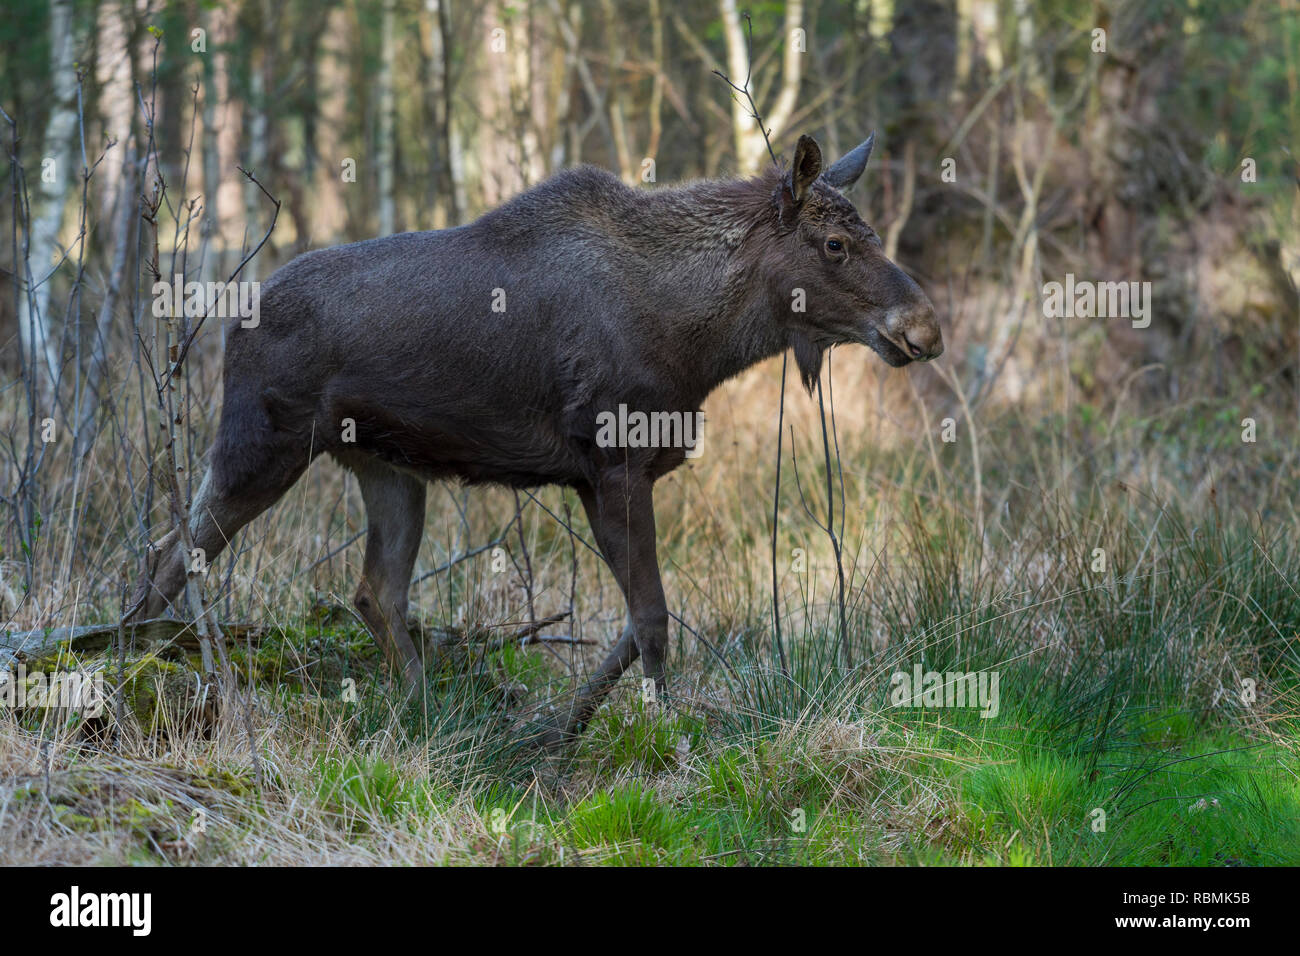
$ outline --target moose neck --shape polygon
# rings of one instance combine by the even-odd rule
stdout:
[[[757,179],[700,183],[643,195],[636,219],[640,235],[656,238],[647,276],[653,301],[672,304],[660,312],[656,338],[673,346],[660,357],[664,373],[672,377],[690,400],[698,404],[721,383],[765,359],[780,353],[789,344],[777,313],[781,304],[768,276],[778,238],[771,202],[777,179],[775,170]]]

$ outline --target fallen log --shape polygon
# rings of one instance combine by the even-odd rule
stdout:
[[[0,670],[17,663],[46,656],[56,651],[62,643],[77,654],[94,654],[115,646],[119,635],[119,623],[115,623],[0,633]],[[199,636],[190,621],[168,618],[159,618],[122,625],[121,629],[130,647],[171,643],[187,651],[199,650]],[[245,623],[222,623],[222,629],[228,640],[258,641],[266,630],[260,625]]]
[[[16,663],[48,656],[65,643],[68,650],[81,654],[95,654],[116,646],[119,633],[119,624],[104,624],[10,632],[0,632],[0,669],[8,669]],[[487,650],[497,650],[510,642],[525,645],[541,643],[570,644],[589,644],[594,642],[565,635],[541,636],[539,631],[568,617],[568,612],[561,612],[520,627],[512,634],[504,637],[489,638],[483,630],[448,627],[429,628],[425,633],[430,644],[440,649],[485,645]],[[188,652],[199,651],[199,638],[192,621],[170,618],[158,618],[121,625],[129,649],[171,643]],[[257,643],[265,633],[265,627],[256,623],[222,623],[220,627],[228,641]]]

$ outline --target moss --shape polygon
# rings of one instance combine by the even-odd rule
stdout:
[[[205,766],[190,781],[194,786],[221,791],[240,797],[253,795],[256,791],[251,772],[238,773],[228,770]]]
[[[17,804],[27,800],[36,798],[40,796],[41,792],[40,788],[34,784],[29,786],[15,788],[10,795],[12,802]]]
[[[131,712],[142,732],[155,734],[211,719],[208,713],[215,704],[211,690],[203,688],[197,671],[186,665],[165,658],[157,653],[150,653],[126,663],[122,689],[125,708]]]
[[[270,630],[255,643],[231,641],[228,647],[231,663],[241,680],[260,685],[333,695],[346,677],[360,678],[368,674],[379,662],[379,652],[370,636],[358,625],[342,626],[309,619],[299,626],[277,627]]]
[[[175,805],[168,799],[157,805],[146,804],[135,797],[124,801],[104,803],[93,813],[94,801],[90,799],[84,802],[57,802],[51,804],[54,820],[61,826],[80,833],[113,832],[126,832],[136,838],[157,844],[165,840],[175,840],[183,830],[182,822],[178,819]]]
[[[52,809],[55,821],[60,825],[76,832],[85,833],[91,833],[106,829],[111,829],[112,821],[101,819],[79,812],[71,806],[63,804],[52,804]]]
[[[144,804],[138,799],[133,798],[112,807],[117,829],[125,828],[137,835],[144,837],[175,836],[179,831],[179,826],[175,816],[175,808],[170,800],[164,800],[161,806],[152,806]]]

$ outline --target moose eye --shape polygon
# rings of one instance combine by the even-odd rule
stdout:
[[[842,241],[838,239],[833,238],[826,240],[826,249],[830,252],[836,253],[842,251],[844,247]]]

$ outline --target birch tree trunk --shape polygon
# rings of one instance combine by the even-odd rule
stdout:
[[[74,67],[73,0],[51,0],[49,21],[51,54],[49,70],[53,85],[50,112],[42,140],[43,154],[33,170],[28,173],[30,215],[26,266],[28,285],[19,302],[19,326],[23,360],[30,363],[30,372],[42,390],[52,391],[58,379],[59,358],[50,315],[51,282],[61,257],[58,241],[66,200],[74,184],[71,167],[74,159],[72,134],[76,124],[76,75]]]
[[[756,94],[754,98],[773,142],[785,133],[798,98],[802,77],[805,39],[802,24],[804,6],[802,0],[791,0],[787,3],[783,38],[784,50],[781,85],[770,109],[764,109]],[[758,171],[767,152],[766,138],[749,113],[748,103],[738,94],[732,97],[732,121],[738,173],[751,175]],[[748,45],[748,32],[740,17],[735,0],[719,0],[727,53],[727,68],[732,82],[738,86],[744,86],[751,67]],[[757,84],[751,79],[750,90],[752,95]]]
[[[990,77],[997,77],[1004,67],[1004,59],[1001,38],[1001,27],[997,0],[975,0],[972,16],[972,24],[974,35],[983,55]]]
[[[95,73],[99,88],[99,102],[105,136],[118,144],[118,148],[124,150],[132,131],[135,108],[132,84],[132,65],[129,41],[131,31],[132,5],[124,0],[107,0],[97,10],[97,28],[99,36]],[[107,219],[117,198],[121,166],[113,162],[105,162],[100,169],[103,184],[99,205],[101,219]]]

